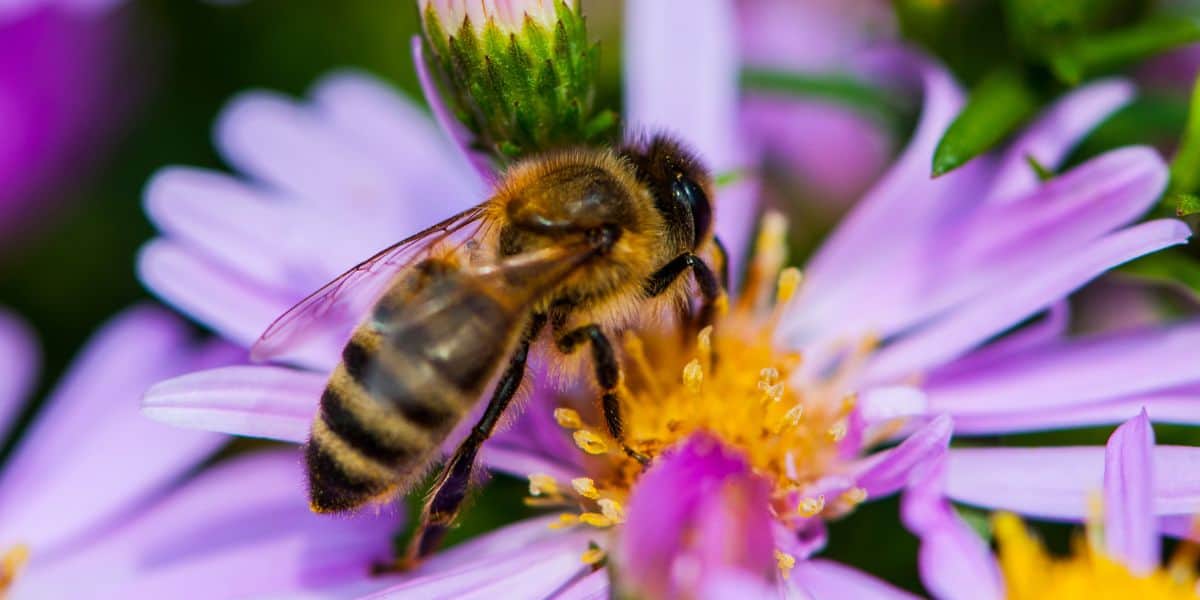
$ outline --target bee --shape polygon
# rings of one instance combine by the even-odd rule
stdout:
[[[712,232],[712,178],[696,156],[671,137],[658,135],[614,148],[588,148],[558,151],[518,162],[501,176],[490,199],[386,249],[319,289],[274,322],[255,345],[253,355],[260,360],[282,357],[330,319],[357,320],[322,396],[305,451],[311,507],[316,513],[345,512],[407,492],[438,457],[441,445],[495,381],[482,416],[441,469],[409,549],[409,560],[418,560],[434,550],[456,516],[467,493],[477,454],[521,386],[532,345],[545,343],[551,351],[570,354],[587,345],[607,430],[632,457],[648,460],[625,442],[618,398],[619,365],[610,337],[651,301],[668,300],[681,307],[696,304],[695,324],[710,324],[727,280],[726,253]],[[684,275],[690,271],[700,296],[697,304]],[[719,278],[701,256],[711,256],[718,265]]]

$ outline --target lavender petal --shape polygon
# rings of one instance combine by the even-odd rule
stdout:
[[[1138,416],[1123,424],[1113,433],[1106,447],[1104,473],[1104,536],[1108,555],[1120,561],[1136,574],[1147,574],[1159,566],[1159,542],[1154,511],[1154,432],[1144,409]]]

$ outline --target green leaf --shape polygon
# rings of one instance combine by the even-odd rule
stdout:
[[[1177,192],[1173,193],[1169,193],[1167,197],[1171,203],[1175,205],[1176,215],[1180,217],[1188,216],[1193,214],[1200,213],[1200,196],[1193,194]]]
[[[990,149],[1023,124],[1038,109],[1039,97],[1019,71],[1011,68],[1002,68],[985,77],[971,93],[967,103],[940,140],[933,157],[932,172],[934,177],[950,172]]]
[[[1187,121],[1175,156],[1170,164],[1170,190],[1177,192],[1182,192],[1190,194],[1200,191],[1200,76],[1194,84]]]
[[[1135,260],[1119,268],[1119,272],[1152,283],[1180,287],[1190,292],[1194,299],[1200,300],[1200,262],[1188,255],[1185,250],[1177,248],[1161,251]]]
[[[1049,53],[1049,63],[1058,78],[1069,85],[1076,85],[1089,75],[1126,64],[1183,44],[1200,40],[1200,19],[1180,16],[1162,16],[1122,29],[1101,33],[1081,34]]]

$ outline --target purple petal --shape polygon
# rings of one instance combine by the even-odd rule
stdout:
[[[300,443],[307,440],[310,426],[327,380],[326,375],[279,367],[257,366],[233,366],[188,374],[158,383],[147,391],[143,399],[142,412],[151,419],[175,426]]]
[[[573,465],[566,464],[535,452],[485,444],[481,454],[481,461],[491,469],[503,472],[519,478],[524,478],[531,474],[539,473],[548,475],[560,481],[567,481],[583,475],[582,471]]]
[[[271,452],[245,456],[207,471],[114,532],[99,537],[97,542],[64,560],[39,568],[31,568],[24,579],[34,597],[60,597],[76,590],[81,580],[88,582],[89,595],[146,598],[163,597],[241,597],[267,594],[285,596],[303,591],[368,582],[370,565],[391,557],[391,540],[400,520],[393,514],[340,518],[311,514],[302,487],[302,470],[293,452]],[[388,582],[376,579],[375,589]]]
[[[16,316],[4,310],[0,310],[0,440],[4,440],[10,423],[19,412],[36,378],[39,362],[39,350],[33,333],[25,323]]]
[[[1079,404],[1038,409],[1025,408],[1012,411],[999,410],[989,413],[955,414],[955,432],[960,435],[990,435],[1014,432],[1023,432],[1120,423],[1134,417],[1145,407],[1154,422],[1190,425],[1200,425],[1200,386],[1191,385],[1114,399],[1105,399]]]
[[[1056,168],[1080,139],[1110,115],[1133,98],[1135,90],[1129,82],[1117,78],[1095,82],[1069,93],[1049,108],[1012,143],[1006,151],[996,174],[996,183],[989,192],[987,203],[998,203],[1012,200],[1038,186],[1038,177],[1028,162],[1031,157],[1050,170]]]
[[[1066,334],[1071,321],[1070,304],[1064,299],[1054,304],[1037,320],[978,349],[967,355],[939,368],[929,375],[925,388],[934,382],[963,375],[992,364],[997,360],[1049,346],[1060,341]]]
[[[1118,427],[1110,438],[1106,448],[1104,472],[1104,535],[1108,555],[1126,564],[1134,573],[1143,574],[1151,572],[1159,565],[1159,542],[1154,511],[1154,432],[1144,409],[1140,415]]]
[[[923,585],[939,600],[999,599],[1004,597],[1004,586],[997,565],[984,541],[961,520],[943,494],[945,471],[945,461],[940,462],[916,480],[903,495],[901,508],[903,520],[907,528],[917,535],[921,542],[918,559],[918,565]]]
[[[598,570],[586,576],[555,596],[557,600],[604,600],[610,597],[609,574],[603,570]]]
[[[858,406],[859,413],[863,419],[870,423],[885,421],[898,418],[926,415],[930,413],[926,396],[921,389],[909,386],[886,386],[871,389],[863,393],[859,399]]]
[[[949,412],[954,415],[984,415],[1064,408],[1189,384],[1200,383],[1200,364],[1189,358],[1189,351],[1200,344],[1200,321],[1179,325],[1164,326],[1137,332],[1091,336],[1008,356],[977,369],[931,380],[924,386],[932,410]]]
[[[431,110],[436,121],[446,138],[452,141],[473,168],[482,182],[491,183],[496,177],[496,173],[487,157],[471,148],[470,135],[464,126],[453,117],[441,96],[429,70],[427,63],[423,56],[423,47],[420,36],[412,36],[411,43],[414,65],[424,97]]]
[[[632,134],[665,131],[677,136],[698,152],[713,173],[720,174],[746,168],[750,163],[745,145],[739,137],[738,114],[739,72],[734,8],[728,0],[697,3],[684,0],[661,0],[653,2],[633,2],[625,7],[624,75],[625,81],[625,117]],[[742,263],[756,213],[754,184],[744,180],[720,190],[716,203],[716,231],[730,251],[732,265]]]
[[[923,426],[894,448],[877,453],[864,461],[856,468],[855,479],[858,485],[866,489],[869,498],[878,498],[892,494],[907,484],[917,468],[936,460],[945,453],[953,428],[952,420],[947,415],[939,415]]]
[[[864,377],[869,380],[888,380],[925,369],[950,360],[1030,315],[1048,307],[1082,285],[1113,267],[1129,260],[1165,247],[1182,243],[1190,236],[1190,229],[1180,221],[1165,219],[1139,224],[1106,236],[1065,257],[1057,264],[1049,265],[1004,288],[968,304],[919,332],[885,348],[875,356]]]
[[[938,212],[935,207],[947,201],[944,191],[949,180],[961,176],[953,175],[934,181],[929,178],[929,159],[938,140],[963,103],[963,94],[948,72],[922,58],[905,54],[895,66],[897,71],[915,76],[923,86],[924,100],[920,121],[909,145],[884,176],[829,236],[808,264],[806,270],[805,295],[812,295],[810,302],[825,302],[828,296],[841,296],[846,274],[853,274],[877,261],[873,260],[864,265],[863,256],[884,258],[889,254],[873,252],[876,248],[887,247],[897,234],[906,231],[921,231],[928,228],[928,220]],[[797,301],[797,313],[804,302]],[[896,218],[905,219],[898,224]]]
[[[807,593],[809,597],[816,599],[853,598],[857,600],[915,600],[917,596],[896,588],[885,582],[851,567],[823,559],[814,559],[798,563],[792,572],[791,583],[800,592]]]
[[[237,354],[229,347],[189,348],[187,327],[164,311],[144,307],[128,310],[103,327],[87,344],[28,430],[0,477],[0,540],[27,542],[41,555],[52,555],[57,545],[99,525],[159,489],[204,459],[227,438],[206,432],[185,432],[144,419],[137,409],[137,397],[154,382],[190,370],[231,362]]]
[[[774,566],[769,491],[766,482],[753,475],[745,460],[709,435],[697,433],[658,460],[639,480],[628,501],[627,516],[614,557],[619,566],[621,587],[635,595],[655,598],[691,595],[705,587],[704,576],[724,570],[736,570],[757,576],[765,583]],[[684,563],[692,563],[696,568],[680,569]]]
[[[1087,517],[1088,496],[1103,489],[1104,448],[1088,447],[998,448],[962,448],[949,451],[946,491],[948,496],[958,501],[995,509],[1007,510],[1039,518],[1077,521]],[[1155,494],[1155,513],[1159,515],[1200,513],[1200,448],[1173,446],[1159,446],[1154,449]]]

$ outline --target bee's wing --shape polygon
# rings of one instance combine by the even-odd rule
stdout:
[[[347,271],[301,301],[275,320],[251,347],[251,359],[258,361],[281,359],[298,354],[303,345],[322,333],[337,331],[347,337],[360,318],[377,300],[395,276],[406,268],[428,256],[431,250],[453,250],[473,237],[483,223],[484,205],[481,204],[455,215],[385,249]]]

